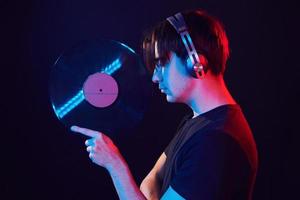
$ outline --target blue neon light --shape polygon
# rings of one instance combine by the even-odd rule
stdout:
[[[55,111],[55,112],[59,119],[63,118],[66,114],[67,114],[78,105],[84,100],[84,97],[83,90],[80,90],[77,94],[66,103],[58,109],[56,110]]]
[[[66,115],[82,102],[85,98],[83,92],[83,90],[80,90],[77,94],[64,104],[60,107],[57,109],[52,103],[52,106],[57,117],[60,119],[64,117]],[[116,71],[122,66],[121,62],[119,58],[115,60],[109,65],[102,70],[101,73],[105,73],[109,75],[113,74]]]
[[[121,67],[121,63],[119,58],[118,58],[109,65],[102,70],[101,73],[105,73],[109,75],[110,75],[116,71]]]

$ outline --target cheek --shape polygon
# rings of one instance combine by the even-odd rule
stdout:
[[[167,86],[169,90],[173,95],[180,96],[185,92],[187,85],[187,80],[183,76],[173,75],[175,76],[170,76],[167,82],[166,81],[166,86]]]
[[[187,82],[186,78],[187,79],[186,75],[177,70],[174,70],[170,72],[170,82],[172,82],[178,89],[181,88],[185,87],[185,83]]]
[[[182,67],[185,67],[177,63],[171,63],[170,65],[165,68],[163,68],[163,76],[164,84],[173,94],[176,93],[176,95],[180,95],[185,89],[187,81],[187,75],[185,69]]]

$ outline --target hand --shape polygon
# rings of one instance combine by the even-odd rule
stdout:
[[[76,126],[72,126],[71,129],[74,132],[80,133],[87,136],[91,137],[91,139],[86,140],[85,144],[87,147],[87,151],[89,152],[89,156],[92,161],[98,165],[99,165],[109,170],[114,167],[118,165],[119,161],[123,159],[118,149],[113,143],[111,139],[103,133],[85,128],[83,128]]]

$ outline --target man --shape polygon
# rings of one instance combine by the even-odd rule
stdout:
[[[143,44],[145,64],[153,73],[152,81],[158,84],[159,88],[166,96],[167,102],[177,102],[186,104],[192,109],[193,113],[185,118],[179,127],[177,133],[149,173],[138,188],[133,179],[126,163],[117,148],[107,136],[98,132],[78,127],[72,127],[72,130],[93,137],[86,141],[87,149],[93,162],[106,168],[111,175],[120,199],[166,199],[170,200],[185,199],[251,199],[257,168],[257,157],[256,146],[249,126],[239,106],[230,94],[223,80],[226,62],[229,55],[229,50],[227,37],[223,28],[219,21],[201,10],[196,10],[177,14],[160,23],[146,34]]]

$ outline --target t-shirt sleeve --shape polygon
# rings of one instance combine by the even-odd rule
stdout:
[[[170,142],[164,150],[165,155],[168,157],[169,156],[170,146]]]
[[[234,199],[234,191],[238,191],[237,188],[241,182],[242,178],[245,177],[249,166],[246,156],[237,142],[228,134],[221,132],[211,132],[209,133],[203,133],[194,135],[184,146],[180,155],[178,158],[178,164],[170,184],[174,190],[186,199],[190,200],[197,199],[211,200],[216,199],[220,199],[224,200],[229,199]]]

